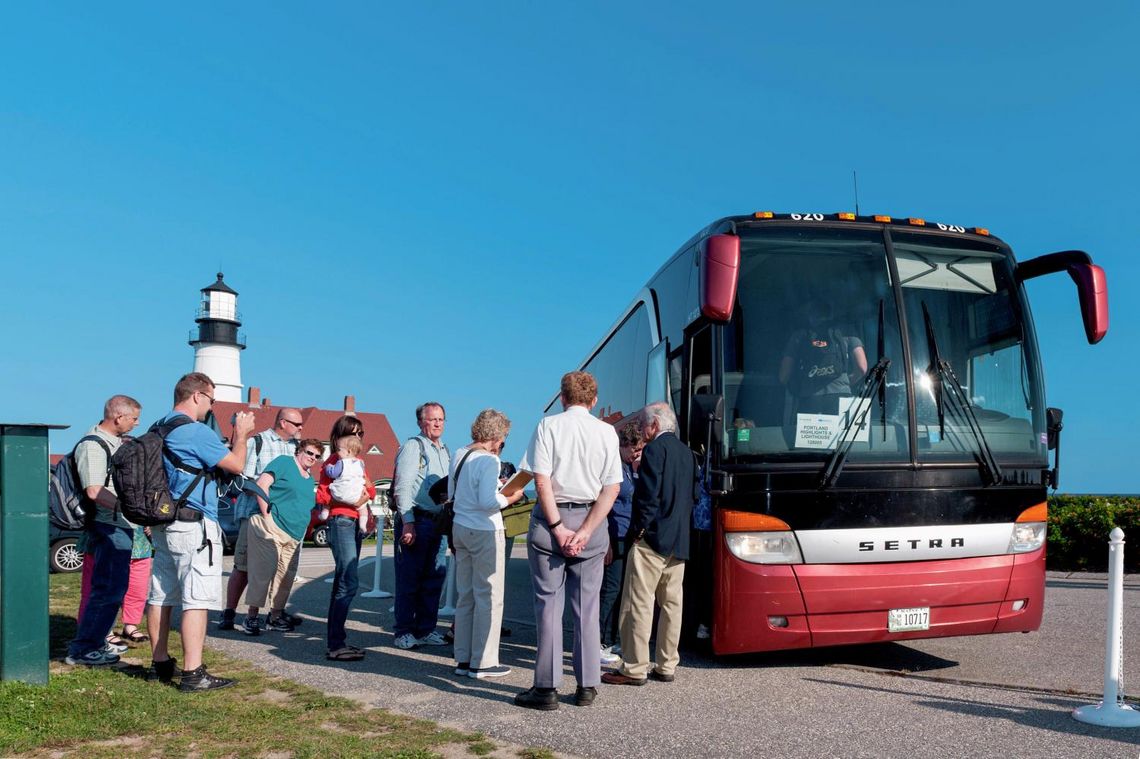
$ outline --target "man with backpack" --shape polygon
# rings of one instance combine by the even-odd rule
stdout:
[[[445,645],[447,641],[436,629],[440,596],[446,576],[446,552],[434,519],[440,508],[433,500],[429,492],[433,484],[448,475],[451,456],[446,445],[441,442],[445,421],[444,407],[435,401],[417,407],[416,416],[421,433],[405,442],[397,455],[395,477],[391,490],[395,495],[398,514],[394,525],[398,535],[395,558],[396,577],[394,643],[397,648],[408,649],[423,645]]]
[[[255,435],[247,447],[247,455],[243,476],[250,481],[255,481],[265,470],[271,461],[281,456],[293,456],[303,425],[300,410],[293,408],[282,408],[277,413],[274,426]],[[235,545],[232,568],[227,587],[226,605],[218,625],[220,630],[235,630],[236,607],[248,583],[247,562],[249,517],[259,512],[256,497],[244,492],[238,498],[235,509],[235,518],[239,520],[239,530]],[[256,618],[252,624],[243,625],[243,632],[250,635],[259,635],[260,626]],[[299,624],[301,620],[286,613],[282,615],[290,628]],[[290,568],[287,581],[291,587],[297,569],[296,560]],[[295,560],[301,555],[299,551],[294,554]],[[283,594],[288,597],[288,589]]]
[[[223,605],[222,568],[222,541],[218,518],[218,488],[214,481],[219,473],[241,474],[246,464],[248,439],[255,423],[253,413],[238,413],[235,418],[232,450],[226,447],[215,432],[202,423],[214,403],[215,383],[202,372],[183,375],[174,388],[174,409],[151,429],[163,435],[163,466],[171,499],[175,499],[173,520],[153,527],[155,552],[149,598],[148,625],[151,636],[154,674],[160,682],[171,684],[176,664],[167,648],[173,607],[178,604],[182,611],[181,631],[184,662],[179,688],[182,692],[205,691],[233,685],[233,680],[210,675],[202,661],[209,611],[220,611]]]
[[[93,560],[90,594],[75,637],[69,644],[65,663],[95,666],[113,664],[120,658],[117,652],[108,649],[106,637],[113,625],[129,583],[134,526],[124,519],[118,508],[118,501],[110,475],[111,456],[121,446],[122,438],[138,424],[141,407],[138,401],[125,395],[114,395],[105,403],[103,420],[93,427],[77,445],[72,455],[80,496],[87,514],[87,553]]]

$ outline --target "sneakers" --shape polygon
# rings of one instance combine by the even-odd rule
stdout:
[[[422,637],[415,640],[418,645],[433,646],[437,646],[448,645],[448,642],[443,635],[436,631],[433,631]]]
[[[461,677],[469,675],[469,663],[457,663],[457,664],[454,670],[454,674]]]
[[[235,624],[236,612],[232,609],[227,609],[223,611],[221,619],[218,622],[218,630],[231,631],[235,629]]]
[[[195,692],[213,690],[228,687],[235,684],[234,679],[221,678],[209,675],[204,664],[195,669],[183,672],[179,687],[180,692]]]
[[[480,668],[469,668],[468,677],[475,679],[485,679],[503,677],[511,673],[511,669],[503,665],[495,665],[495,666]]]
[[[282,611],[279,616],[289,623],[291,626],[296,627],[300,626],[304,621],[304,619],[288,612],[289,611]]]
[[[119,662],[120,657],[117,653],[109,651],[105,647],[80,656],[74,656],[69,654],[64,660],[66,664],[73,665],[100,666],[110,665]]]
[[[621,663],[622,659],[619,655],[613,652],[612,647],[603,647],[601,650],[601,664],[604,666],[615,666]]]
[[[711,634],[710,630],[708,626],[704,624],[700,624],[696,632],[696,638],[700,640],[706,640],[710,638]]]
[[[146,676],[148,682],[158,682],[168,685],[173,685],[173,678],[176,674],[181,675],[181,671],[176,667],[176,659],[172,657],[164,661],[152,661],[152,665]]]
[[[102,649],[106,654],[118,655],[126,652],[129,650],[129,646],[108,642],[105,643]]]
[[[287,618],[282,616],[274,618],[274,617],[267,618],[265,629],[269,631],[292,632],[296,627]]]
[[[395,638],[394,643],[395,647],[404,650],[412,649],[418,645],[418,641],[411,633],[405,633]]]
[[[240,629],[244,634],[252,636],[258,636],[261,632],[260,618],[257,616],[251,617],[247,615]]]

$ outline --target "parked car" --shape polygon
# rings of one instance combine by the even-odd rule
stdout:
[[[49,570],[54,573],[67,573],[81,571],[83,563],[83,557],[77,548],[77,542],[83,531],[61,529],[49,521]]]
[[[370,503],[375,519],[376,528],[366,536],[366,538],[375,537],[377,529],[381,529],[389,512],[388,503],[388,492],[391,480],[383,479],[375,482],[377,493],[376,498]],[[310,522],[305,535],[305,541],[310,541],[319,546],[328,546],[328,532],[327,523],[319,518],[320,508],[315,505],[311,513]]]

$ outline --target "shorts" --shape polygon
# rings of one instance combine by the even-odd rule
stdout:
[[[223,606],[222,562],[223,546],[220,528],[216,521],[206,518],[199,522],[177,521],[165,526],[152,528],[152,537],[155,548],[148,601],[152,606],[165,607],[179,606],[183,610],[221,610]],[[208,544],[203,547],[203,530]]]
[[[242,518],[239,523],[239,529],[235,544],[233,559],[233,570],[236,571],[248,572],[248,532],[249,518]]]

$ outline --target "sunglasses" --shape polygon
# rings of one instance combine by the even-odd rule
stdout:
[[[320,457],[322,455],[321,452],[316,452],[309,450],[304,450],[300,453],[309,456],[315,459]]]
[[[292,425],[298,429],[303,429],[303,423],[294,421],[289,419],[283,419],[282,421],[286,422]]]

